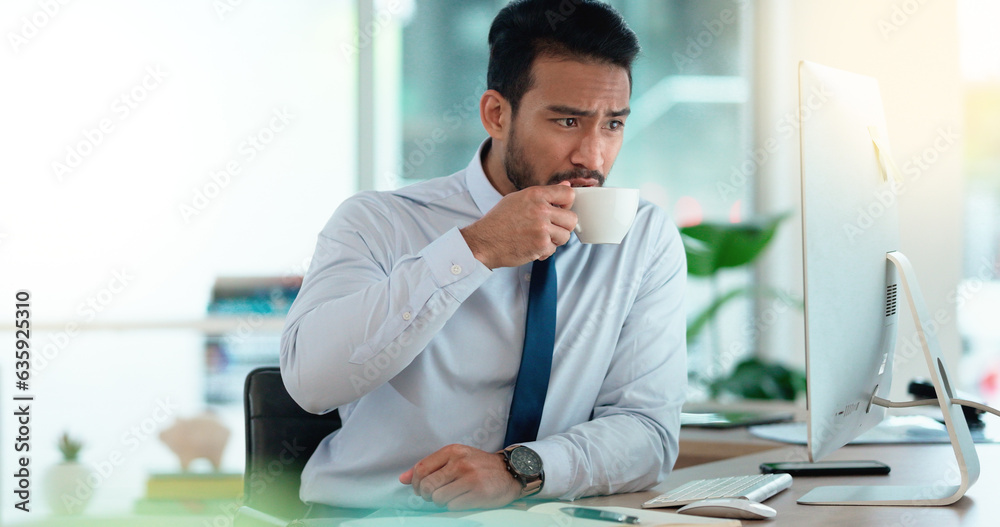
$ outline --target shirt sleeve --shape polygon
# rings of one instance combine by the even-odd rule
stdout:
[[[355,195],[342,204],[319,236],[315,253],[300,290],[287,316],[281,340],[280,363],[283,381],[293,399],[306,410],[315,413],[324,413],[358,399],[392,378],[410,364],[468,296],[490,277],[491,271],[474,257],[458,228],[452,228],[414,254],[403,254],[397,239],[401,227],[393,221],[392,210],[378,193],[366,192]]]
[[[684,401],[687,378],[686,357],[686,320],[684,308],[684,292],[686,281],[686,259],[678,230],[657,210],[661,230],[651,229],[650,236],[657,241],[646,255],[646,269],[636,297],[624,322],[610,367],[597,399],[591,420],[571,427],[567,431],[525,444],[539,453],[543,463],[546,481],[538,498],[572,500],[580,497],[640,491],[653,487],[669,473],[677,458],[681,407]]]

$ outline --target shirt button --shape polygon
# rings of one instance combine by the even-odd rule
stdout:
[[[524,276],[524,280],[526,281],[530,281],[531,275],[530,273],[525,273]]]
[[[407,311],[408,312],[403,313],[402,317],[404,321],[409,321],[411,318],[412,317],[411,312]]]
[[[454,275],[459,275],[462,271],[462,269],[460,265],[456,264],[451,267],[451,273]]]

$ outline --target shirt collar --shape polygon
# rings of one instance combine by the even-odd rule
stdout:
[[[494,187],[486,175],[483,166],[484,161],[482,157],[484,149],[488,148],[491,143],[491,138],[487,138],[481,144],[466,169],[466,184],[473,199],[483,216],[501,200],[502,196]]]

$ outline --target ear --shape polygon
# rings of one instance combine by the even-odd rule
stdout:
[[[510,105],[506,99],[496,90],[490,89],[483,93],[480,102],[480,113],[482,124],[489,135],[495,140],[504,142],[509,131],[511,118]]]

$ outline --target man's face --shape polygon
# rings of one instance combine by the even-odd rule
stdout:
[[[505,148],[504,168],[512,185],[518,190],[535,185],[549,185],[568,180],[572,186],[602,186],[621,148],[625,121],[629,111],[630,86],[626,69],[610,64],[541,57],[536,59],[533,67],[534,85],[522,97],[517,114],[513,119]]]

